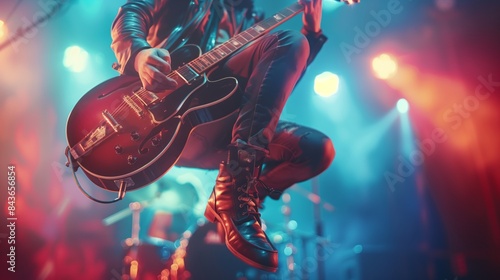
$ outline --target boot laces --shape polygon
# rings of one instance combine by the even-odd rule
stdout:
[[[264,183],[258,179],[254,178],[242,186],[237,188],[238,192],[240,192],[238,199],[240,202],[239,207],[242,208],[246,206],[246,210],[241,214],[245,216],[247,215],[251,215],[255,216],[260,217],[260,213],[258,211],[259,200],[257,191],[256,190],[256,185],[259,183],[263,184]]]

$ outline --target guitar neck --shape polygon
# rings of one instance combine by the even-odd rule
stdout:
[[[298,14],[303,10],[303,6],[297,2],[283,9],[272,16],[262,21],[255,24],[251,27],[228,40],[224,43],[217,46],[213,49],[182,67],[188,66],[199,75],[206,72],[209,69],[225,58],[234,53],[247,44],[251,42]],[[189,75],[190,69],[185,69],[186,71],[179,69],[178,71]]]

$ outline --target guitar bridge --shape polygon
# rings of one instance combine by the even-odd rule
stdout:
[[[126,104],[140,117],[142,117],[144,114],[144,112],[138,104],[134,101],[132,99],[130,96],[124,96],[123,99]]]
[[[108,124],[115,132],[119,132],[123,127],[119,124],[113,116],[113,115],[108,112],[110,111],[104,110],[102,113],[102,115],[105,120]]]
[[[69,150],[74,159],[76,160],[84,155],[94,147],[116,132],[115,129],[110,126],[107,122],[102,122],[99,126],[89,133],[80,141],[76,145]]]

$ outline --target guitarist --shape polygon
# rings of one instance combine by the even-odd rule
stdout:
[[[301,0],[305,8],[302,31],[281,31],[266,35],[222,61],[214,75],[231,76],[238,78],[241,95],[240,109],[233,119],[217,126],[198,133],[197,137],[191,137],[176,165],[204,168],[219,168],[219,173],[204,215],[212,222],[220,222],[224,230],[226,245],[233,254],[254,267],[275,272],[278,266],[277,251],[261,228],[259,208],[264,198],[268,196],[277,200],[283,191],[295,183],[309,179],[325,170],[333,160],[334,150],[331,140],[323,134],[310,128],[279,120],[280,115],[291,92],[307,66],[321,49],[326,40],[320,27],[322,0]],[[205,52],[262,19],[262,14],[256,10],[252,0],[130,0],[120,8],[112,27],[112,48],[119,60],[115,67],[121,74],[138,75],[145,89],[154,92],[176,88],[176,81],[166,76],[171,71],[169,51],[187,43],[197,44]]]

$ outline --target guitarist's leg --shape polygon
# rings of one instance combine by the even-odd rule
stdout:
[[[269,188],[276,191],[272,193],[262,185],[258,185],[258,195],[262,199],[269,195],[274,199],[278,199],[282,192],[294,184],[303,181],[307,180],[323,172],[331,163],[335,155],[335,151],[331,140],[324,134],[316,130],[290,122],[280,121],[276,129],[273,139],[269,145],[269,153],[264,162],[264,166],[259,179]],[[213,142],[202,140],[208,138],[208,133],[206,133],[189,141],[186,147],[188,150],[203,151],[199,153],[193,154],[188,157],[182,156],[178,163],[179,166],[203,168],[208,169],[216,169],[221,161],[226,160],[227,156],[227,150],[225,147],[229,141],[228,137],[223,137],[223,141]],[[210,130],[218,130],[217,126],[211,126]],[[196,146],[203,146],[203,149],[195,147]]]
[[[249,144],[267,149],[267,145],[271,140],[283,108],[296,83],[305,69],[309,53],[309,46],[307,40],[300,32],[292,31],[281,31],[263,37],[253,44],[232,56],[223,66],[224,71],[238,78],[243,94],[240,113],[233,128],[233,141],[242,140]]]
[[[331,140],[324,134],[316,130],[289,122],[280,121],[276,130],[275,135],[269,146],[269,156],[267,157],[265,166],[260,177],[264,184],[259,186],[258,190],[261,201],[267,196],[269,196],[274,199],[278,199],[283,191],[296,183],[307,180],[323,172],[331,163],[335,155],[335,151]]]
[[[266,156],[270,154],[270,143],[274,136],[277,124],[283,108],[293,88],[305,69],[309,53],[309,46],[305,37],[297,32],[284,31],[267,35],[227,60],[224,64],[222,70],[227,73],[238,78],[243,94],[240,111],[232,130],[232,138],[227,157],[220,165],[219,172],[214,189],[209,199],[205,214],[210,221],[218,221],[224,229],[227,246],[236,256],[255,267],[273,271],[277,269],[277,252],[260,226],[260,216],[258,209],[259,200],[258,195],[259,175]]]

